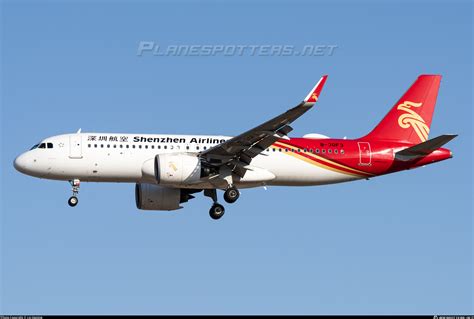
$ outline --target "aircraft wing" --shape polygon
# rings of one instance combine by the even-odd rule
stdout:
[[[245,166],[250,164],[251,160],[279,139],[288,139],[287,134],[293,130],[290,124],[310,109],[316,103],[328,76],[324,74],[318,82],[301,103],[285,112],[266,122],[260,125],[209,149],[200,153],[200,157],[209,163],[219,167],[225,165],[230,168],[232,172],[241,177],[243,177],[246,171]]]

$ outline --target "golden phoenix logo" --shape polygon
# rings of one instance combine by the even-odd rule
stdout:
[[[412,127],[422,142],[424,142],[427,140],[429,132],[429,127],[425,122],[423,118],[410,107],[416,108],[421,107],[423,103],[417,103],[410,101],[405,101],[398,105],[397,109],[406,112],[401,114],[398,119],[398,123],[401,128],[407,128]]]
[[[318,97],[315,92],[314,94],[313,92],[312,97],[316,102],[318,99]]]
[[[177,168],[174,162],[169,162],[169,168],[173,169],[174,172],[178,171],[177,170]]]

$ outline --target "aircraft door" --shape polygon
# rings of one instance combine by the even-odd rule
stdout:
[[[373,163],[371,163],[372,157],[370,145],[370,143],[366,142],[358,142],[359,152],[359,165],[362,166],[369,166]]]
[[[72,134],[74,135],[70,135],[70,150],[69,157],[72,158],[82,158],[82,135],[80,134]]]

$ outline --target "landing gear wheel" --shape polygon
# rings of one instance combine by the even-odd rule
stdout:
[[[73,179],[75,180],[70,180],[69,183],[71,184],[72,188],[72,195],[69,199],[68,202],[69,206],[74,207],[78,204],[78,200],[77,196],[79,192],[80,184],[80,180],[78,179]]]
[[[77,205],[78,203],[78,198],[75,196],[71,196],[68,201],[69,206],[73,207]]]
[[[228,203],[234,203],[238,199],[240,195],[238,189],[234,187],[231,187],[227,189],[224,194],[224,200]]]
[[[217,203],[215,203],[211,208],[209,212],[211,218],[215,220],[219,219],[224,215],[225,211],[224,207],[221,205]]]

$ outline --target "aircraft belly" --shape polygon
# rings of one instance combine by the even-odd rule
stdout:
[[[85,156],[80,159],[72,159],[70,158],[58,159],[54,168],[47,178],[62,180],[79,179],[83,181],[100,182],[137,182],[141,177],[140,160],[131,156],[123,156],[119,157],[104,155],[106,156]]]

